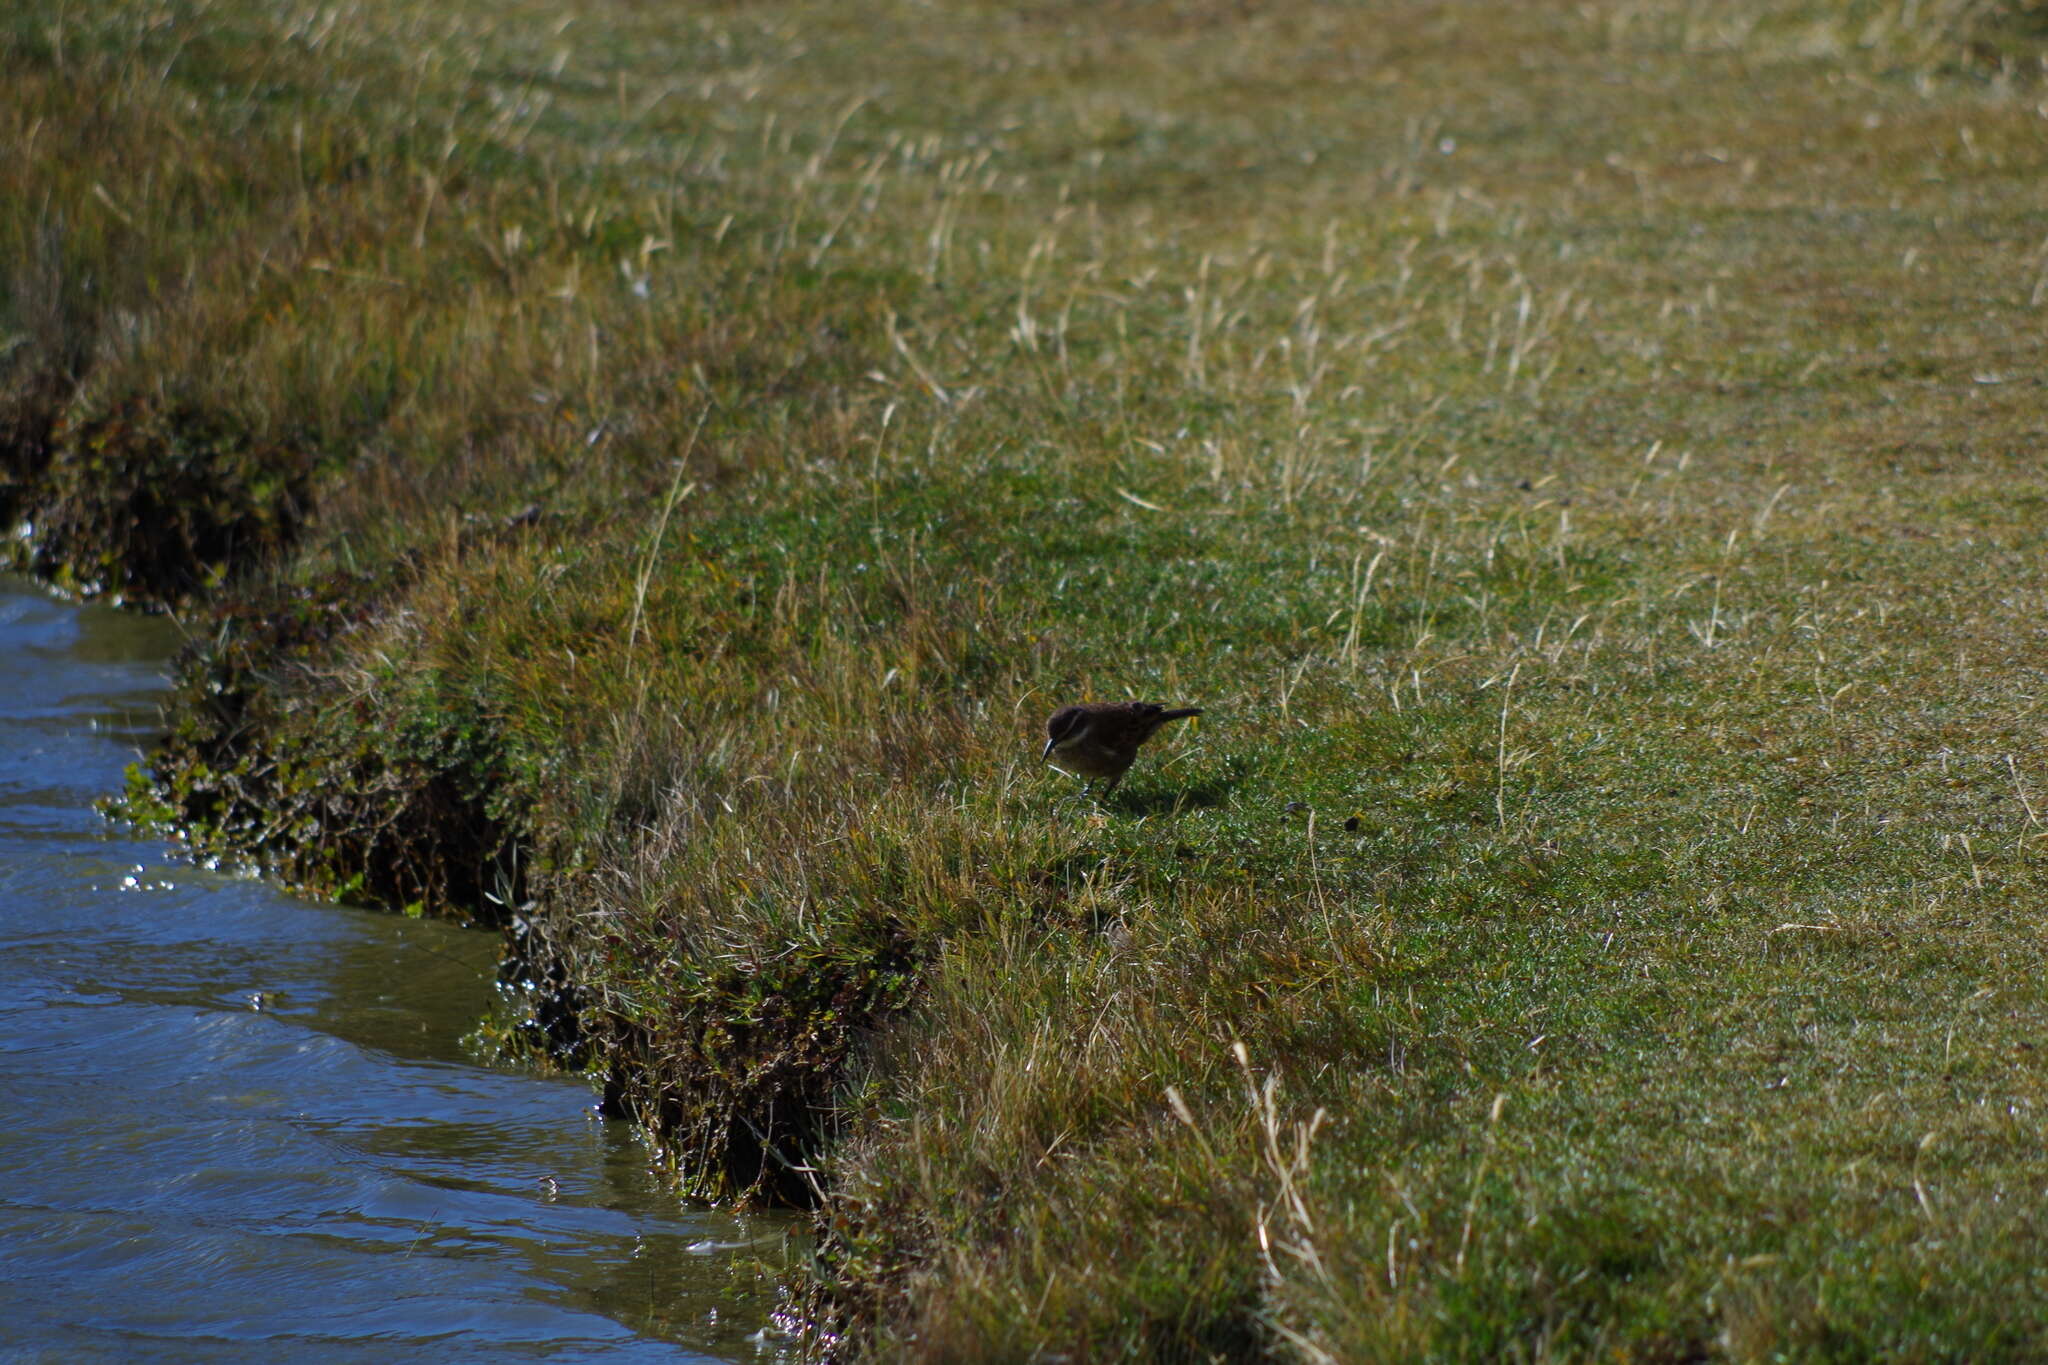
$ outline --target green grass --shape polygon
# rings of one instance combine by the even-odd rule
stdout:
[[[9,516],[91,531],[16,542],[73,583],[206,605],[160,788],[202,851],[267,858],[294,880],[390,902],[520,919],[538,1041],[592,1072],[696,1193],[815,1200],[822,1236],[809,1310],[852,1351],[917,1359],[2026,1360],[2048,1349],[2042,1280],[2044,748],[2043,45],[2039,6],[1956,3],[905,7],[359,4],[191,3],[32,10],[6,22],[0,228]],[[1205,705],[1099,804],[1036,761],[1044,716],[1068,699],[1127,696]],[[94,487],[151,488],[161,450],[183,450],[210,521],[260,530],[181,574]],[[208,438],[94,446],[111,413]]]

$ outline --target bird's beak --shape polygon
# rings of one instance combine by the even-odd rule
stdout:
[[[1058,741],[1049,738],[1042,753],[1042,761],[1048,760]]]

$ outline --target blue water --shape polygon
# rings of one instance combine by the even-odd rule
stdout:
[[[294,900],[259,882],[200,870],[102,820],[90,809],[148,742],[175,632],[168,622],[55,602],[21,580],[0,577],[0,1359],[11,1361],[750,1360],[784,1353],[767,1323],[773,1282],[747,1266],[779,1260],[788,1225],[685,1208],[654,1179],[631,1132],[592,1117],[584,1084],[472,1065],[458,1041],[486,1009],[498,941],[489,933]]]

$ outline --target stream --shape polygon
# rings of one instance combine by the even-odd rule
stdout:
[[[768,1324],[778,1267],[798,1234],[796,1221],[691,1209],[663,1186],[630,1128],[594,1118],[583,1082],[475,1065],[459,1041],[489,1007],[499,938],[448,924],[297,900],[257,880],[202,870],[93,812],[152,738],[176,630],[167,620],[55,601],[25,579],[0,576],[0,1358],[8,1361],[463,1360],[750,1361],[785,1357],[787,1344]]]

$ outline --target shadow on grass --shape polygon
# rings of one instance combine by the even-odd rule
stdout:
[[[1103,799],[1104,806],[1123,814],[1137,816],[1171,814],[1186,810],[1215,808],[1222,805],[1241,782],[1241,774],[1230,772],[1179,787],[1149,786],[1135,790],[1122,788]]]

